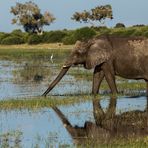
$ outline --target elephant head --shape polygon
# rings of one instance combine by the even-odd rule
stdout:
[[[101,64],[105,62],[110,59],[111,53],[111,48],[112,48],[110,43],[107,38],[101,38],[99,39],[93,39],[86,41],[88,42],[83,42],[77,41],[70,55],[67,59],[62,68],[61,71],[54,81],[49,85],[48,89],[44,92],[43,96],[46,96],[49,92],[50,90],[54,88],[54,87],[62,78],[66,73],[71,66],[74,65],[82,64],[86,69],[91,69],[96,67],[96,66]]]

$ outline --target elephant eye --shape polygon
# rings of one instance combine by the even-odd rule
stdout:
[[[82,49],[79,49],[77,53],[80,55],[82,55],[86,52],[83,52],[86,50]]]
[[[80,54],[80,50],[77,50],[75,53],[75,55],[79,55]]]

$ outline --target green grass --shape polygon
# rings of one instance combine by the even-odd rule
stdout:
[[[51,55],[52,52],[54,55],[61,56],[64,54],[64,55],[70,52],[70,50],[74,47],[70,45],[71,46],[66,45],[68,46],[62,45],[64,46],[57,47],[52,44],[41,44],[39,45],[32,45],[34,46],[28,45],[9,45],[5,46],[4,44],[4,46],[0,45],[0,59],[21,59],[28,58],[26,59],[30,58],[28,59],[37,58],[49,58]]]
[[[115,139],[108,142],[101,143],[96,141],[88,141],[88,142],[85,146],[86,148],[90,148],[88,147],[92,146],[95,148],[99,148],[97,147],[102,148],[147,148],[148,146],[148,136],[144,137],[133,138],[135,137],[133,136],[134,137],[126,138],[115,138]],[[78,146],[76,147],[80,148],[83,146]]]
[[[54,96],[40,97],[24,98],[18,99],[20,98],[14,98],[7,100],[0,100],[0,110],[5,110],[22,109],[31,109],[31,110],[44,108],[45,107],[50,107],[62,105],[72,105],[72,104],[85,102],[87,100],[91,100],[97,97],[99,99],[107,98],[112,96],[111,94],[107,94],[97,95],[96,96],[92,95],[78,94],[80,95],[74,94],[68,94],[70,95],[60,96]],[[129,83],[125,83],[125,84],[118,84],[121,86],[117,89],[120,90],[120,91],[123,90],[125,91],[122,93],[118,92],[120,93],[116,96],[118,97],[126,95],[131,96],[140,96],[141,94],[141,92],[137,90],[142,89],[144,89],[145,84],[142,83],[138,84],[137,83],[133,84]],[[101,90],[109,90],[108,85],[105,83],[101,85]],[[133,93],[132,91],[133,89]]]
[[[132,91],[130,92],[135,91],[139,91],[140,93],[140,90],[146,90],[146,83],[144,82],[138,81],[140,82],[136,81],[129,83],[126,79],[126,81],[119,83],[117,83],[117,87],[119,91],[124,91],[122,90],[127,91]],[[105,82],[101,85],[101,89],[105,90],[108,89],[108,86],[106,82]]]
[[[22,109],[32,109],[30,110],[38,109],[46,107],[50,107],[62,105],[71,105],[77,103],[81,103],[87,100],[91,100],[93,97],[90,95],[84,95],[80,96],[76,96],[78,97],[74,96],[66,96],[63,98],[54,96],[50,96],[45,98],[45,97],[28,98],[17,99],[3,100],[0,101],[0,110],[5,110]]]
[[[114,28],[102,29],[102,30],[97,32],[98,35],[103,34],[107,34],[119,36],[126,37],[135,37],[137,36],[148,37],[148,26],[145,26],[141,27],[131,27],[121,28],[123,27],[119,28]]]
[[[56,51],[53,49],[47,50],[49,49],[31,49],[33,50],[25,49],[6,49],[4,50],[0,49],[0,59],[21,59],[28,58],[26,59],[30,58],[29,59],[35,58],[33,59],[38,58],[49,58],[51,55],[51,53],[62,56],[62,53],[66,53],[69,51],[64,49],[60,51]]]

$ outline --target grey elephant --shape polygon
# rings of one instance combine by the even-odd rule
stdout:
[[[96,94],[99,92],[99,88],[104,76],[111,90],[112,94],[116,94],[117,90],[115,80],[115,75],[120,76],[124,78],[131,79],[144,79],[147,84],[147,93],[148,91],[148,39],[143,38],[139,37],[134,37],[128,38],[124,37],[104,36],[102,37],[97,37],[84,42],[77,41],[73,50],[69,57],[66,61],[61,71],[57,77],[51,84],[47,90],[45,91],[43,95],[46,96],[49,92],[61,79],[72,65],[76,65],[80,64],[84,65],[84,68],[89,69],[94,69],[93,78],[92,94]]]

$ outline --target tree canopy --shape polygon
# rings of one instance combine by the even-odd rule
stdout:
[[[83,12],[75,12],[72,17],[73,20],[80,22],[90,23],[93,24],[92,21],[97,21],[101,22],[108,18],[111,19],[113,19],[112,9],[111,5],[106,5],[102,6],[98,6],[92,9],[90,10],[92,11],[88,11],[84,10]]]
[[[15,24],[22,25],[25,31],[28,32],[35,33],[39,33],[43,31],[43,26],[45,25],[49,25],[55,20],[54,16],[50,13],[46,11],[43,15],[41,12],[41,11],[37,5],[33,2],[30,1],[23,4],[21,3],[16,3],[16,6],[11,7],[10,13],[11,12],[15,16],[12,20],[12,24]]]

